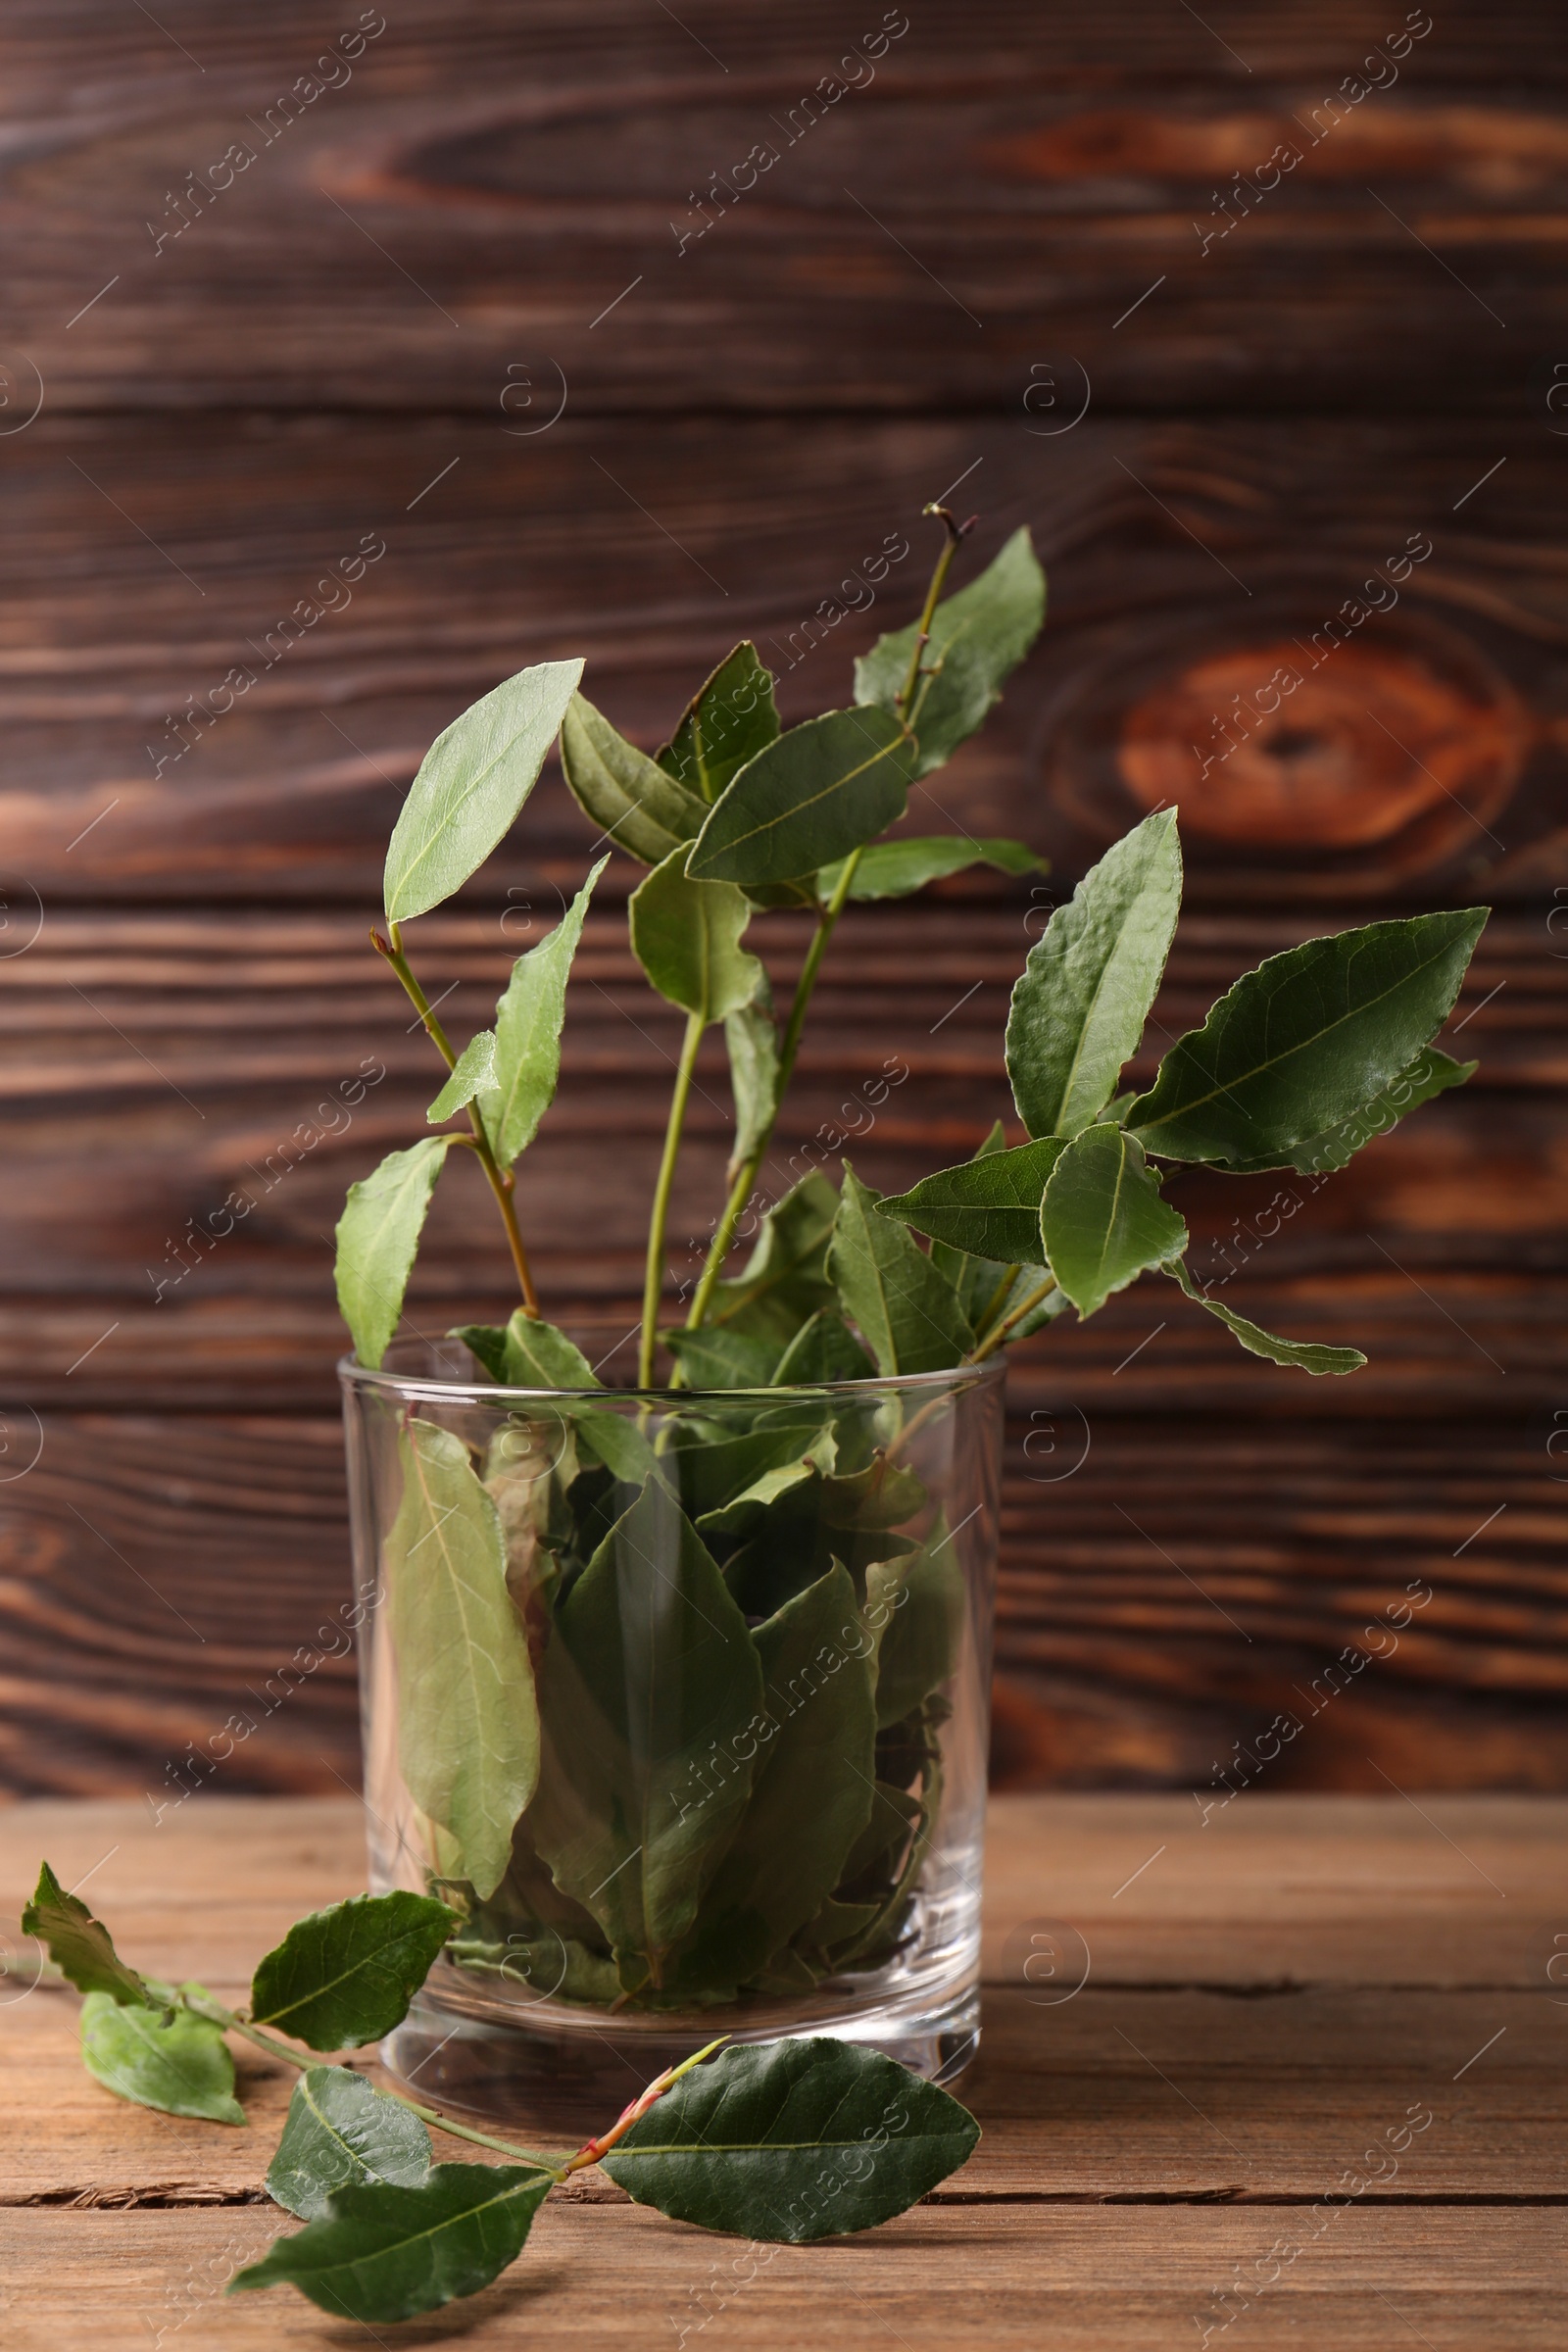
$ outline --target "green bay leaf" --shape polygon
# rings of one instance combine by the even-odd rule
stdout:
[[[851,901],[865,902],[910,895],[930,883],[982,863],[1013,876],[1050,871],[1050,861],[1016,840],[960,836],[900,837],[873,843],[861,853],[847,895]],[[821,868],[816,877],[817,896],[824,905],[831,900],[843,875],[843,859]]]
[[[385,1544],[388,1614],[395,1663],[400,1766],[415,1803],[457,1841],[464,1877],[482,1897],[494,1892],[509,1865],[513,1828],[534,1791],[539,1772],[539,1729],[533,1678],[525,1636],[508,1589],[505,1542],[498,1513],[460,1438],[432,1423],[415,1417],[398,1439],[405,1490]]]
[[[908,1374],[948,1369],[959,1363],[973,1345],[973,1334],[951,1283],[899,1223],[876,1214],[879,1197],[862,1185],[846,1160],[843,1189],[827,1262],[844,1310],[865,1339],[883,1375]]]
[[[416,916],[450,898],[485,860],[517,816],[536,781],[583,669],[581,659],[534,665],[515,674],[476,702],[437,738],[416,775],[391,836],[385,864],[384,901],[387,918],[395,923]]]
[[[1049,1136],[1013,1149],[997,1151],[925,1178],[906,1194],[880,1200],[877,1213],[912,1227],[953,1250],[995,1265],[993,1288],[1007,1265],[1045,1265],[1047,1261],[1041,1231],[1041,1206],[1047,1183],[1067,1143],[1064,1138]]]
[[[739,946],[754,909],[743,892],[728,882],[693,881],[685,872],[685,849],[676,849],[646,878],[628,902],[631,947],[651,984],[666,1000],[707,1023],[719,1022],[753,1002],[766,978],[759,959]]]
[[[1073,1136],[1091,1123],[1111,1098],[1121,1069],[1136,1051],[1159,986],[1180,906],[1182,871],[1175,811],[1155,811],[1110,849],[1080,882],[1069,904],[1055,909],[1013,990],[1006,1034],[1007,1068],[1018,1112],[1030,1136]]]
[[[1339,1171],[1365,1145],[1390,1131],[1402,1117],[1444,1092],[1466,1083],[1480,1065],[1477,1061],[1459,1062],[1430,1045],[1381,1092],[1348,1118],[1319,1134],[1302,1139],[1282,1152],[1246,1164],[1217,1163],[1229,1173],[1254,1173],[1287,1164],[1303,1174]]]
[[[634,2200],[700,2227],[772,2241],[799,2243],[871,2228],[905,2210],[964,2163],[979,2139],[979,2125],[951,2095],[867,2047],[825,2036],[728,2047],[681,2080],[635,2123],[602,2167]]]
[[[496,1040],[493,1030],[477,1032],[459,1056],[445,1084],[425,1112],[427,1123],[437,1125],[455,1115],[494,1083]]]
[[[944,763],[956,747],[981,726],[1006,676],[1027,654],[1044,620],[1046,584],[1026,527],[1013,533],[984,573],[937,606],[908,720],[919,741],[918,776]],[[855,683],[858,702],[895,711],[916,647],[917,629],[914,624],[882,637],[856,664]]]
[[[270,2196],[298,2219],[312,2220],[325,2213],[330,2194],[345,2186],[372,2181],[413,2187],[424,2182],[430,2168],[430,2138],[422,2121],[399,2100],[387,2097],[347,2067],[321,2066],[308,2069],[296,2082],[280,2141],[265,2180]]]
[[[780,734],[771,675],[750,641],[742,641],[718,665],[687,708],[671,739],[657,755],[658,763],[693,794],[711,806],[741,767]]]
[[[1185,1222],[1165,1202],[1138,1143],[1111,1124],[1087,1127],[1063,1152],[1046,1187],[1041,1218],[1047,1257],[1059,1286],[1084,1318],[1096,1312],[1114,1292],[1126,1287],[1144,1271],[1180,1255],[1189,1243]]]
[[[81,1899],[64,1888],[47,1861],[41,1863],[36,1889],[22,1915],[23,1933],[44,1942],[54,1963],[79,1992],[105,1994],[116,2002],[145,2004],[149,1991],[141,1975],[118,1957],[109,1932]]]
[[[423,1138],[407,1149],[389,1153],[370,1176],[351,1185],[336,1230],[335,1285],[339,1308],[351,1332],[360,1364],[377,1369],[401,1316],[405,1293],[435,1186],[454,1137],[444,1134]]]
[[[915,756],[913,742],[889,713],[872,708],[827,712],[781,735],[741,768],[708,816],[686,867],[694,879],[757,885],[787,883],[866,844],[904,813]]]
[[[566,985],[593,892],[609,860],[608,855],[595,865],[559,925],[546,938],[514,962],[507,987],[497,1004],[492,1075],[479,1092],[480,1109],[496,1159],[507,1168],[532,1141],[552,1101],[559,1081]]]
[[[1174,1159],[1255,1165],[1351,1118],[1402,1073],[1447,1018],[1490,909],[1468,908],[1372,924],[1290,949],[1246,975],[1211,1008],[1200,1028],[1182,1037],[1164,1057],[1152,1088],[1131,1104],[1125,1124],[1151,1153]]]
[[[398,1888],[382,1895],[362,1894],[297,1920],[280,1943],[258,1964],[251,1986],[250,2018],[321,2051],[358,2046],[390,2033],[401,2021],[460,1916],[447,1903]]]
[[[709,1320],[715,1326],[732,1326],[758,1337],[776,1337],[783,1347],[820,1307],[834,1303],[835,1292],[825,1264],[839,1203],[832,1186],[820,1170],[813,1169],[764,1213],[751,1258],[738,1276],[714,1286]]]
[[[1368,1359],[1357,1348],[1317,1343],[1295,1342],[1278,1338],[1196,1287],[1183,1258],[1161,1268],[1176,1281],[1187,1297],[1202,1306],[1224,1324],[1247,1351],[1282,1366],[1300,1369],[1314,1376],[1345,1376],[1364,1366]]]
[[[548,2173],[511,2165],[450,2164],[435,2167],[420,2185],[405,2186],[378,2181],[345,2185],[331,2195],[324,2214],[296,2234],[277,2239],[263,2259],[236,2274],[226,2291],[247,2291],[289,2282],[329,2315],[372,2325],[401,2321],[482,2289],[517,2257],[552,2180]]]
[[[220,2027],[178,2007],[172,2011],[126,2001],[106,1990],[92,1990],[83,2001],[80,2024],[82,2057],[87,2070],[102,2085],[125,2100],[173,2115],[241,2126],[246,2118],[234,2095],[234,2066]]]
[[[561,731],[561,759],[565,781],[582,809],[601,834],[646,864],[657,865],[682,842],[695,838],[707,814],[707,803],[623,738],[593,705],[578,693],[570,702]]]

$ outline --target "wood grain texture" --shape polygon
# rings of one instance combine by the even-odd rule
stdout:
[[[483,2345],[544,2323],[551,2341],[642,2342],[664,2327],[722,2322],[762,2346],[879,2326],[921,2345],[984,2327],[989,2341],[1156,2347],[1242,2308],[1259,2343],[1386,2345],[1390,2307],[1436,2342],[1549,2343],[1565,2198],[1557,2011],[1546,1970],[1567,1891],[1561,1801],[1434,1797],[1419,1817],[1398,1799],[1253,1797],[1202,1830],[1168,1798],[999,1797],[988,1839],[984,2045],[962,2087],[986,2129],[971,2165],[903,2221],[872,2236],[781,2254],[739,2293],[728,2248],[642,2212],[592,2173],[547,2209],[520,2269],[463,2312],[465,2338]],[[285,2071],[246,2052],[238,2061],[251,2120],[245,2132],[207,2130],[110,2100],[78,2066],[71,1996],[44,1988],[0,2007],[9,2084],[25,2127],[0,2151],[0,2200],[9,2254],[8,2341],[73,2349],[127,2311],[215,2344],[338,2339],[299,2301],[223,2302],[222,2279],[270,2241],[279,2222],[256,2188],[286,2104]],[[31,1802],[0,1812],[0,1905],[15,1904],[43,1849],[70,1880],[91,1870],[95,1901],[135,1958],[238,1992],[256,1953],[300,1909],[349,1892],[363,1872],[359,1810],[345,1804],[208,1798],[155,1827],[141,1807]],[[1037,1931],[1085,1947],[1088,1979],[1068,2000],[1020,1972]],[[1363,2149],[1412,2113],[1431,2117],[1385,2180],[1348,2195]],[[1248,2306],[1218,2299],[1242,2276],[1266,2279],[1272,2251],[1279,2273]],[[6,1981],[24,1984],[29,1946]]]
[[[8,1145],[0,1207],[0,1787],[151,1791],[237,1712],[254,1719],[223,1786],[324,1790],[356,1776],[351,1667],[326,1655],[284,1705],[268,1698],[285,1658],[324,1650],[345,1577],[329,1241],[345,1183],[421,1127],[431,1065],[366,948],[387,828],[425,745],[474,696],[528,661],[584,653],[596,701],[648,747],[737,636],[755,634],[793,720],[847,698],[852,657],[913,609],[926,560],[918,508],[942,491],[979,512],[978,556],[1027,522],[1051,571],[1051,625],[984,733],[915,796],[915,829],[1022,835],[1055,861],[1038,889],[960,879],[913,908],[855,909],[834,948],[770,1179],[841,1154],[889,1187],[968,1152],[999,1109],[1005,995],[1052,904],[1151,805],[1181,808],[1190,909],[1156,1017],[1176,1034],[1244,967],[1311,932],[1431,904],[1497,905],[1452,1031],[1483,1072],[1324,1187],[1182,1179],[1203,1272],[1235,1267],[1223,1296],[1276,1329],[1367,1347],[1353,1384],[1272,1378],[1162,1284],[1041,1341],[1012,1378],[996,1759],[1008,1781],[1200,1788],[1293,1707],[1303,1725],[1262,1786],[1568,1787],[1559,1503],[1568,853],[1557,256],[1568,135],[1546,0],[1446,9],[1397,57],[1371,0],[1200,16],[1151,0],[1063,15],[998,0],[894,26],[865,86],[802,105],[884,13],[495,0],[327,19],[296,0],[256,12],[24,4],[0,24],[7,306],[0,369],[0,1084]],[[525,1223],[557,1312],[630,1325],[640,1277],[639,1182],[655,1155],[675,1034],[627,959],[615,860],[572,983],[564,1092],[524,1171]],[[552,766],[512,844],[457,906],[415,926],[419,966],[467,1029],[582,875],[590,835]],[[410,1314],[436,1331],[501,1307],[488,1203],[462,1170],[440,1196]],[[725,1087],[705,1060],[676,1205],[671,1287],[695,1272],[728,1146]],[[1307,1716],[1317,1681],[1412,1579],[1434,1592],[1388,1655]],[[756,928],[781,979],[802,952],[788,917]],[[779,160],[733,203],[740,159],[765,138]]]

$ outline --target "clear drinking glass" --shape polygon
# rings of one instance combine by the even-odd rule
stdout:
[[[498,2118],[573,2089],[623,2098],[628,2059],[641,2082],[717,2034],[755,2040],[809,2032],[864,2042],[951,2082],[977,2048],[979,1918],[1004,1370],[1000,1361],[913,1377],[758,1390],[534,1391],[495,1386],[458,1340],[397,1343],[377,1372],[344,1361],[371,1886],[440,1892],[463,1918],[408,2020],[384,2045],[388,2064],[423,2095]]]

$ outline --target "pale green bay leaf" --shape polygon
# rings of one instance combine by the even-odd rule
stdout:
[[[924,775],[946,761],[956,745],[978,729],[1000,695],[1002,682],[1030,650],[1044,620],[1046,584],[1027,529],[1019,529],[1006,542],[984,573],[937,606],[921,670],[938,672],[918,684],[908,718],[921,747],[916,775]],[[882,637],[855,665],[856,700],[893,711],[906,681],[918,635],[915,624]]]
[[[281,2138],[265,2180],[270,2197],[298,2219],[313,2220],[325,2213],[329,2195],[343,2187],[371,2181],[413,2187],[424,2182],[430,2168],[430,2141],[423,2122],[400,2101],[383,2095],[348,2067],[320,2066],[308,2069],[295,2084]]]
[[[427,1124],[436,1125],[455,1115],[494,1083],[496,1043],[494,1031],[486,1030],[477,1033],[468,1043],[454,1065],[445,1084],[426,1111]]]
[[[233,2094],[235,2068],[220,2027],[183,2009],[169,2010],[123,2000],[109,1991],[93,1990],[83,2000],[80,2023],[82,2058],[89,2073],[110,2091],[128,2101],[174,2115],[239,2126],[246,2120]]]
[[[750,1390],[769,1387],[780,1352],[778,1339],[731,1331],[721,1325],[668,1330],[662,1334],[662,1341],[681,1367],[691,1387],[698,1390]]]
[[[741,768],[713,808],[689,857],[687,869],[694,878],[754,885],[783,883],[808,874],[868,842],[904,813],[914,761],[914,743],[887,712],[868,708],[824,713],[783,734]]]
[[[1132,1104],[1126,1122],[1151,1153],[1179,1160],[1258,1163],[1351,1118],[1404,1071],[1448,1016],[1490,909],[1470,908],[1381,922],[1304,944],[1269,959],[1243,978],[1211,1008],[1201,1027],[1180,1038],[1162,1061],[1154,1086]]]
[[[874,843],[861,852],[847,894],[850,901],[864,902],[910,895],[930,883],[983,863],[1013,876],[1050,871],[1050,861],[1015,840],[960,836],[904,837]],[[844,872],[844,859],[823,867],[816,876],[816,895],[824,905],[832,899]]]
[[[1276,1337],[1199,1289],[1193,1282],[1184,1259],[1160,1269],[1175,1279],[1188,1298],[1206,1308],[1231,1331],[1246,1351],[1288,1368],[1297,1368],[1315,1376],[1345,1376],[1364,1366],[1368,1358],[1357,1348],[1317,1343],[1294,1342]]]
[[[382,1895],[362,1894],[297,1920],[280,1943],[258,1964],[251,1986],[250,2017],[256,2024],[270,2026],[321,2051],[360,2046],[388,2033],[400,2022],[460,1917],[445,1902],[399,1888]]]
[[[22,1915],[23,1933],[44,1942],[54,1963],[77,1991],[102,1994],[117,2002],[145,2004],[149,1991],[141,1975],[118,1957],[109,1932],[81,1899],[64,1888],[47,1861],[41,1863],[36,1889]]]
[[[1040,1219],[1046,1185],[1067,1143],[1064,1138],[1049,1136],[1010,1150],[1002,1150],[926,1177],[906,1194],[880,1200],[877,1213],[910,1226],[957,1251],[989,1261],[997,1267],[994,1284],[1007,1265],[1046,1265]]]
[[[401,1316],[404,1297],[434,1188],[454,1137],[436,1134],[387,1155],[371,1175],[351,1185],[336,1230],[335,1285],[339,1308],[351,1331],[359,1363],[370,1369],[378,1367]]]
[[[753,1001],[766,977],[758,958],[739,946],[754,909],[743,892],[728,882],[691,880],[685,872],[685,851],[677,848],[645,880],[629,900],[631,946],[650,983],[667,1001],[708,1023],[721,1021]]]
[[[492,1893],[507,1870],[514,1825],[533,1794],[539,1772],[538,1715],[526,1639],[507,1586],[505,1541],[495,1503],[474,1472],[466,1446],[447,1430],[416,1417],[398,1440],[405,1491],[385,1544],[389,1623],[395,1661],[400,1765],[414,1801],[458,1842],[464,1877],[482,1897]]]
[[[481,2290],[519,2255],[535,2214],[552,2184],[549,2173],[508,2165],[449,2164],[435,2167],[420,2185],[349,2184],[332,2194],[324,2214],[295,2234],[276,2240],[263,2259],[234,2276],[228,2293],[291,2283],[327,2314],[372,2325],[401,2321]]]
[[[750,641],[742,641],[717,666],[687,708],[671,739],[657,755],[658,763],[688,790],[711,806],[742,766],[780,734],[771,675]]]
[[[396,923],[421,914],[453,895],[486,859],[514,820],[535,784],[582,672],[581,659],[538,664],[514,675],[475,703],[437,738],[416,773],[391,835],[385,866],[384,901],[387,918]]]
[[[1230,1173],[1252,1173],[1287,1164],[1301,1173],[1320,1173],[1341,1170],[1361,1148],[1391,1130],[1403,1116],[1449,1089],[1465,1084],[1479,1066],[1476,1060],[1460,1063],[1431,1045],[1370,1102],[1339,1125],[1292,1145],[1282,1152],[1244,1164],[1216,1163]]]
[[[973,1345],[973,1334],[951,1283],[897,1222],[877,1214],[878,1196],[863,1186],[845,1161],[843,1190],[827,1262],[846,1315],[858,1328],[884,1376],[949,1369],[960,1362]]]
[[[726,1170],[726,1182],[733,1183],[741,1167],[764,1147],[776,1117],[780,1095],[779,1043],[764,970],[755,998],[726,1016],[724,1025],[735,1111],[735,1130]]]
[[[630,1989],[658,1970],[662,1955],[689,1931],[703,1890],[747,1802],[751,1767],[735,1764],[729,1748],[761,1704],[761,1675],[744,1619],[708,1550],[661,1479],[654,1477],[609,1534],[561,1604],[540,1669],[547,1764],[529,1819],[535,1844],[559,1887],[590,1910],[613,1943]],[[705,1770],[716,1751],[731,1767],[715,1781]]]
[[[601,834],[646,864],[657,865],[682,842],[696,837],[708,812],[706,801],[674,779],[658,762],[627,742],[580,693],[572,698],[561,730],[561,760],[566,783],[585,813]]]
[[[876,1367],[838,1313],[833,1308],[822,1308],[803,1325],[776,1363],[772,1377],[774,1387],[808,1386],[874,1379]]]
[[[793,1598],[753,1633],[764,1684],[764,1725],[749,1804],[702,1905],[690,1944],[679,1957],[677,1987],[735,1986],[745,1982],[816,1912],[835,1885],[869,1816],[873,1788],[876,1717],[870,1661],[875,1642],[861,1616],[854,1583],[837,1563],[818,1582]]]
[[[1054,912],[1013,991],[1006,1032],[1006,1061],[1015,1102],[1029,1135],[1074,1136],[1095,1119],[1112,1096],[1122,1067],[1137,1050],[1163,972],[1182,898],[1182,867],[1175,810],[1155,811],[1111,848],[1080,882],[1070,902]]]
[[[556,1092],[559,1079],[566,986],[593,892],[609,860],[608,854],[593,868],[560,924],[541,942],[516,960],[497,1007],[492,1082],[479,1095],[480,1109],[495,1156],[507,1168],[532,1141]]]
[[[820,1170],[813,1169],[765,1212],[752,1256],[739,1276],[714,1286],[709,1318],[713,1325],[733,1325],[757,1336],[776,1336],[784,1346],[810,1316],[836,1298],[825,1261],[839,1204],[834,1189]]]
[[[1087,1127],[1063,1152],[1046,1188],[1042,1215],[1047,1257],[1060,1288],[1085,1319],[1098,1310],[1109,1296],[1131,1283],[1144,1271],[1180,1255],[1187,1246],[1188,1231],[1180,1215],[1166,1204],[1138,1143],[1113,1125]]]
[[[796,2244],[873,2227],[909,2207],[966,2161],[979,2137],[979,2126],[951,2095],[872,2049],[824,2036],[728,2047],[682,2079],[635,2124],[602,2167],[634,2200],[709,2230]]]

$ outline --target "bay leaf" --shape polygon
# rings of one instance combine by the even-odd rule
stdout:
[[[120,1959],[109,1932],[81,1899],[64,1888],[49,1864],[43,1861],[34,1894],[21,1915],[23,1932],[44,1943],[53,1961],[78,1992],[103,1994],[120,2003],[147,2004],[149,1997],[147,1984],[138,1972]]]
[[[1044,1267],[1047,1261],[1041,1230],[1041,1208],[1048,1180],[1067,1144],[1063,1137],[1048,1136],[1009,1150],[1000,1150],[924,1178],[906,1194],[879,1199],[876,1213],[910,1226],[965,1256],[983,1259],[996,1267],[992,1290],[1008,1264]],[[949,1280],[947,1261],[936,1259],[932,1259]]]
[[[329,2315],[373,2326],[404,2320],[482,2289],[517,2257],[552,2181],[546,2172],[507,2165],[448,2164],[435,2167],[419,2185],[406,2186],[377,2181],[346,2185],[332,2193],[324,2213],[298,2232],[275,2241],[262,2260],[235,2274],[228,2293],[291,2283]]]
[[[709,813],[686,865],[693,879],[754,885],[784,883],[808,874],[870,841],[905,812],[908,780],[914,768],[915,746],[896,718],[877,709],[858,709],[824,713],[782,734],[741,768]]]
[[[870,1347],[880,1372],[887,1376],[948,1369],[959,1363],[975,1343],[951,1283],[897,1223],[876,1213],[879,1198],[862,1185],[846,1160],[842,1193],[827,1262],[843,1308]]]
[[[1098,1124],[1085,1129],[1064,1150],[1046,1187],[1042,1217],[1046,1253],[1060,1288],[1085,1319],[1144,1271],[1182,1254],[1189,1241],[1185,1221],[1162,1200],[1155,1174],[1148,1168],[1140,1144],[1112,1124]]]
[[[979,728],[1000,695],[1003,681],[1028,652],[1044,622],[1046,584],[1026,527],[1013,533],[991,564],[976,579],[937,605],[922,661],[923,673],[906,716],[919,741],[918,776],[944,764],[956,747]],[[916,646],[917,623],[884,636],[856,663],[855,687],[858,703],[896,710]]]
[[[685,871],[685,849],[677,848],[649,874],[628,902],[631,947],[656,992],[705,1023],[719,1022],[753,1002],[766,977],[759,959],[739,946],[754,909],[743,892],[728,882],[691,880]]]
[[[707,814],[707,804],[622,737],[588,700],[577,693],[570,702],[561,729],[561,759],[565,781],[582,809],[601,834],[648,865],[658,865],[681,842],[695,838]]]
[[[1050,871],[1050,861],[1016,840],[990,838],[977,840],[967,835],[923,837],[903,835],[874,843],[862,850],[847,895],[851,902],[867,902],[910,895],[932,882],[984,863],[1011,876]],[[816,894],[823,905],[832,899],[843,874],[843,859],[824,866],[816,876]]]
[[[183,2008],[168,2009],[125,2000],[109,1991],[92,1989],[83,2000],[80,2023],[82,2058],[89,2074],[122,2099],[172,2115],[240,2126],[247,2120],[234,2095],[234,2066],[220,2028]]]
[[[533,1139],[558,1088],[567,978],[579,944],[591,897],[609,859],[608,855],[596,863],[559,925],[515,962],[496,1009],[492,1078],[479,1091],[479,1106],[494,1154],[502,1168],[509,1168]]]
[[[1345,1376],[1364,1366],[1368,1358],[1354,1348],[1282,1340],[1200,1291],[1193,1282],[1183,1259],[1160,1269],[1170,1275],[1189,1298],[1200,1304],[1224,1324],[1247,1351],[1288,1368],[1298,1368],[1315,1376],[1332,1375]]]
[[[264,1957],[253,1974],[250,2018],[321,2051],[360,2046],[391,2032],[402,2020],[460,1917],[447,1903],[402,1888],[380,1895],[362,1894],[296,1920],[279,1945]]]
[[[346,2067],[322,2066],[308,2069],[295,2083],[281,2138],[265,2180],[270,2196],[297,2219],[311,2220],[326,2213],[328,2196],[344,2186],[373,2181],[408,2186],[421,2185],[430,2170],[430,2140],[424,2124],[408,2106],[375,2090],[364,2078]]]
[[[743,641],[721,662],[690,703],[670,740],[657,755],[658,762],[685,788],[711,806],[741,767],[780,734],[773,695],[773,678],[750,641]]]
[[[359,1363],[372,1370],[378,1367],[402,1314],[404,1297],[433,1192],[454,1136],[445,1134],[422,1138],[411,1147],[388,1154],[370,1176],[351,1185],[336,1230],[335,1285],[339,1308],[351,1331]]]

